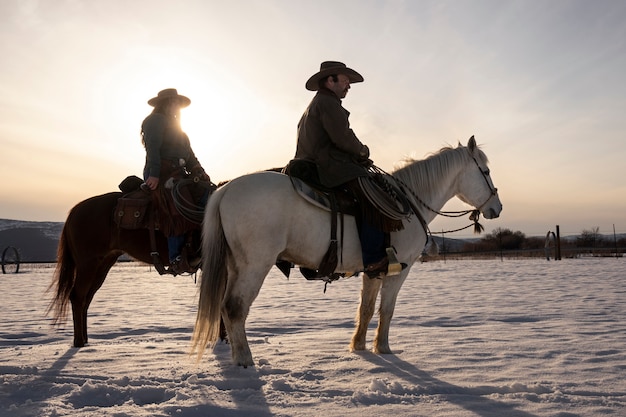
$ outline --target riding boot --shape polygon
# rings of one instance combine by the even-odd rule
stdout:
[[[175,275],[179,275],[185,273],[191,273],[192,270],[189,264],[185,252],[187,251],[183,251],[183,253],[175,258],[170,264],[170,268]]]
[[[408,265],[399,262],[396,256],[394,248],[389,246],[390,242],[390,235],[381,231],[366,223],[363,223],[359,231],[363,255],[364,272],[371,278],[381,278],[385,276],[391,276],[399,274]]]
[[[169,261],[170,265],[170,270],[176,275],[181,274],[188,271],[189,267],[186,257],[187,256],[183,257],[181,252],[185,242],[185,235],[179,236],[170,236],[167,238],[168,244]]]

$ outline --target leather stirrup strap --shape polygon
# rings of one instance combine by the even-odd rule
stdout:
[[[149,221],[149,231],[151,251],[150,253],[152,260],[153,264],[160,275],[171,273],[166,269],[161,261],[160,255],[157,249],[155,232],[156,214],[156,210],[150,210]]]
[[[330,244],[328,250],[323,259],[318,271],[318,275],[324,277],[329,277],[335,270],[338,264],[337,251],[337,217],[338,213],[337,208],[337,202],[333,194],[330,195],[331,207],[331,229]]]
[[[343,248],[344,242],[344,233],[345,229],[344,225],[345,223],[344,214],[342,211],[340,214],[340,229],[341,227],[340,234],[340,243],[339,241],[340,247],[340,261],[343,266],[343,252],[344,246]]]

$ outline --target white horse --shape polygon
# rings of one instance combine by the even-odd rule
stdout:
[[[205,212],[203,231],[203,262],[199,304],[192,342],[200,360],[207,345],[218,340],[222,317],[231,346],[233,363],[246,367],[254,364],[245,331],[245,322],[251,305],[257,296],[266,276],[277,260],[283,260],[312,269],[317,269],[329,245],[330,239],[330,213],[311,204],[296,193],[288,176],[273,172],[260,172],[236,178],[216,191],[211,197]],[[424,220],[429,223],[448,200],[455,196],[479,210],[486,219],[497,218],[501,212],[502,206],[489,174],[486,155],[477,147],[473,135],[466,146],[448,147],[422,161],[412,161],[392,174],[410,190]],[[397,275],[374,280],[363,274],[361,300],[357,316],[357,323],[350,347],[352,351],[364,350],[367,327],[373,315],[377,296],[381,292],[380,315],[372,350],[377,353],[391,353],[388,340],[389,328],[399,290],[409,272],[410,267],[420,255],[427,241],[426,229],[413,214],[404,224],[404,229],[391,234],[391,245],[396,248],[398,261],[410,266]],[[346,216],[344,238],[336,272],[363,271],[361,248],[354,217]]]

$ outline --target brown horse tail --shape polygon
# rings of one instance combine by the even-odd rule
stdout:
[[[57,254],[57,262],[52,282],[47,291],[53,291],[56,293],[47,310],[47,314],[53,313],[53,324],[58,325],[65,321],[71,292],[74,286],[76,264],[68,245],[66,233],[67,225],[64,225],[59,242]]]
[[[205,210],[203,225],[202,242],[203,247],[202,254],[202,271],[198,311],[192,339],[192,353],[196,351],[199,362],[208,344],[215,345],[220,335],[221,309],[226,289],[227,279],[227,251],[228,245],[225,238],[220,212],[220,203],[225,193],[227,187],[223,187],[213,193]]]

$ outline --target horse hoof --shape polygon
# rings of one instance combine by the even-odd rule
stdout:
[[[352,344],[349,349],[351,353],[352,352],[357,352],[364,351],[366,348],[365,344],[359,343],[355,343],[357,344]]]
[[[249,358],[238,360],[234,360],[234,363],[238,366],[242,366],[243,368],[247,368],[250,366],[254,366],[254,362],[251,357]]]

